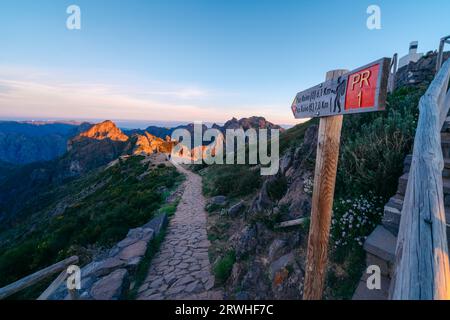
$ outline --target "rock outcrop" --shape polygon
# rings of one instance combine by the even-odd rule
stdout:
[[[229,277],[225,284],[225,291],[229,299],[301,299],[304,279],[304,262],[306,258],[306,241],[305,232],[299,227],[282,229],[273,228],[280,222],[310,215],[312,191],[310,184],[312,180],[317,142],[318,125],[311,124],[306,130],[300,141],[293,147],[286,149],[280,160],[280,172],[276,175],[265,178],[260,189],[251,202],[248,210],[244,213],[246,200],[242,199],[236,204],[228,208],[225,217],[215,219],[228,219],[226,223],[231,223],[230,229],[234,231],[228,234],[227,243],[227,248],[234,252],[236,260],[233,266]],[[210,202],[217,202],[217,198],[212,198]],[[218,207],[217,213],[224,211]]]
[[[426,85],[432,81],[435,75],[436,69],[437,53],[432,51],[429,52],[423,57],[416,62],[412,62],[398,70],[396,76],[396,88],[412,86],[416,86],[422,84]],[[444,52],[444,62],[450,57],[450,52]]]
[[[155,153],[161,153],[170,154],[173,147],[176,143],[175,141],[171,141],[169,137],[164,140],[160,138],[146,132],[142,135],[137,134],[133,136],[135,140],[132,152],[135,155],[149,155]]]
[[[233,117],[232,119],[228,121],[222,126],[215,124],[214,123],[213,127],[225,133],[227,129],[244,129],[242,130],[255,129],[257,130],[262,129],[278,129],[283,133],[284,129],[278,125],[272,123],[268,121],[263,117],[252,116],[254,117],[242,118],[239,120]]]
[[[112,121],[108,120],[101,123],[95,125],[86,131],[79,134],[74,140],[86,138],[97,140],[101,140],[108,139],[112,141],[126,141],[130,138],[122,132]]]
[[[81,289],[78,297],[82,300],[117,300],[123,298],[129,288],[131,277],[135,274],[137,267],[142,260],[147,251],[148,245],[162,230],[168,222],[166,214],[154,218],[145,225],[141,227],[130,230],[125,238],[108,251],[105,257],[94,261],[90,263],[81,269]],[[65,283],[50,297],[50,300],[60,300],[68,298],[68,293]]]
[[[274,211],[280,211],[280,208],[287,208],[286,216],[282,217],[285,220],[297,219],[310,213],[311,205],[311,193],[308,184],[312,181],[313,169],[312,164],[314,160],[317,146],[317,141],[318,125],[312,125],[305,131],[303,143],[298,147],[294,149],[288,149],[280,160],[280,170],[277,176],[270,176],[264,181],[260,190],[254,200],[251,207],[251,212],[255,213],[262,212],[270,213]],[[274,201],[269,194],[269,185],[280,178],[287,180],[287,189],[285,193],[279,201]]]
[[[92,169],[109,163],[125,153],[130,148],[129,143],[129,139],[112,121],[105,121],[91,127],[91,128],[68,141],[67,148],[68,152],[59,160],[58,167],[62,170],[61,174],[67,176],[74,176],[82,174]]]

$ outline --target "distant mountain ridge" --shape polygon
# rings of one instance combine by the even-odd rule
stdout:
[[[61,123],[36,123],[5,121],[0,121],[0,160],[9,163],[21,165],[41,161],[48,161],[56,158],[64,154],[67,149],[67,141],[71,138],[86,130],[92,125],[88,123],[75,124]]]
[[[264,117],[254,116],[251,117],[238,119],[234,117],[226,122],[222,125],[215,123],[210,127],[216,129],[217,129],[224,133],[228,129],[240,129],[247,130],[252,128],[257,130],[262,129],[279,129],[282,133],[286,130],[280,126],[273,123],[267,120]],[[168,136],[170,137],[175,130],[180,129],[186,129],[193,134],[194,124],[190,122],[189,124],[176,126],[177,127],[166,127],[150,126],[143,130],[138,129],[130,130],[124,130],[125,133],[130,135],[136,133],[143,134],[145,131],[153,135],[164,139]],[[203,124],[203,130],[205,130],[209,127]]]
[[[96,125],[87,122],[67,121],[0,121],[0,161],[16,165],[22,165],[42,161],[50,161],[59,158],[72,148],[74,142],[80,142],[85,138],[91,138],[95,140],[105,140],[125,142],[135,135],[145,136],[147,134],[162,139],[159,144],[163,143],[176,129],[187,129],[193,138],[194,124],[181,125],[171,128],[166,127],[150,126],[143,130],[121,130],[111,121],[105,121]],[[211,126],[225,133],[227,129],[237,129],[241,128],[245,130],[252,128],[257,129],[277,129],[284,131],[282,127],[269,122],[264,117],[254,117],[238,119],[233,118],[222,125],[215,124]],[[208,127],[204,124],[201,130],[205,131]],[[133,139],[143,143],[144,139]]]
[[[222,126],[214,125],[214,127],[224,132],[228,129],[241,129],[245,130],[252,129],[277,129],[284,133],[285,129],[278,125],[272,123],[272,122],[268,121],[263,117],[254,116],[249,118],[243,118],[239,120],[233,117],[232,119],[228,121]]]

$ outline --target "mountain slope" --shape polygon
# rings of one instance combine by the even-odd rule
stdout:
[[[70,182],[49,188],[39,196],[28,198],[22,210],[28,211],[24,219],[0,231],[0,287],[73,254],[80,255],[82,264],[88,261],[101,249],[123,238],[130,229],[144,224],[158,211],[168,191],[179,182],[180,176],[172,165],[151,167],[151,162],[143,161],[144,157],[137,156],[118,161],[115,165],[103,170],[95,170]]]
[[[67,141],[86,129],[91,125],[86,123],[78,124],[56,123],[24,123],[12,122],[0,122],[0,160],[14,164],[26,164],[38,161],[46,161],[54,159],[62,155],[66,151],[67,145]]]
[[[212,244],[211,253],[217,280],[222,282],[230,298],[247,299],[301,299],[301,286],[303,282],[315,161],[318,121],[314,119],[289,129],[280,135],[280,171],[275,176],[259,177],[259,166],[241,165],[223,165],[197,166],[203,177],[205,194],[211,197],[208,235]],[[351,298],[364,266],[364,254],[362,247],[365,238],[379,222],[385,200],[395,193],[398,179],[402,172],[403,160],[412,147],[418,113],[417,104],[424,91],[424,85],[408,88],[400,88],[388,97],[387,111],[344,117],[333,213],[334,222],[331,231],[329,272],[327,278],[325,297],[331,299]],[[288,228],[275,228],[277,223],[305,217],[304,225]],[[215,196],[226,196],[225,205],[216,203]]]
[[[59,186],[69,181],[107,164],[124,154],[130,147],[128,141],[122,141],[128,139],[112,122],[105,122],[100,124],[92,126],[89,130],[81,133],[68,142],[68,150],[65,154],[58,158],[47,162],[35,162],[10,171],[3,179],[3,183],[0,184],[0,222],[6,226],[16,222],[27,216],[27,212],[24,208],[28,198],[38,198],[49,189]],[[42,199],[42,204],[46,203],[45,199]]]

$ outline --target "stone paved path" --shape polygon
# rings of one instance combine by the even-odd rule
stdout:
[[[184,192],[175,214],[168,227],[165,239],[161,246],[160,250],[153,259],[148,275],[143,285],[138,290],[138,300],[154,300],[209,299],[222,299],[222,292],[214,289],[214,277],[211,272],[211,267],[208,256],[208,248],[210,244],[207,238],[206,225],[205,199],[202,194],[202,184],[201,177],[177,165],[178,170],[185,174],[186,178]]]

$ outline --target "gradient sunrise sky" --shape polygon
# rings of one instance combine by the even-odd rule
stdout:
[[[441,37],[450,34],[448,19],[450,1],[388,0],[293,1],[257,0],[165,0],[158,1],[81,0],[0,0],[0,119],[101,119],[155,121],[188,121],[223,122],[234,116],[241,117],[261,115],[273,122],[284,124],[298,124],[291,114],[290,105],[296,93],[321,82],[327,70],[341,68],[352,69],[397,52],[401,55],[406,54],[410,40],[418,40],[420,53],[435,50]],[[67,6],[75,4],[81,8],[82,30],[72,31],[66,28]],[[373,4],[381,6],[382,30],[367,30],[367,7]]]

